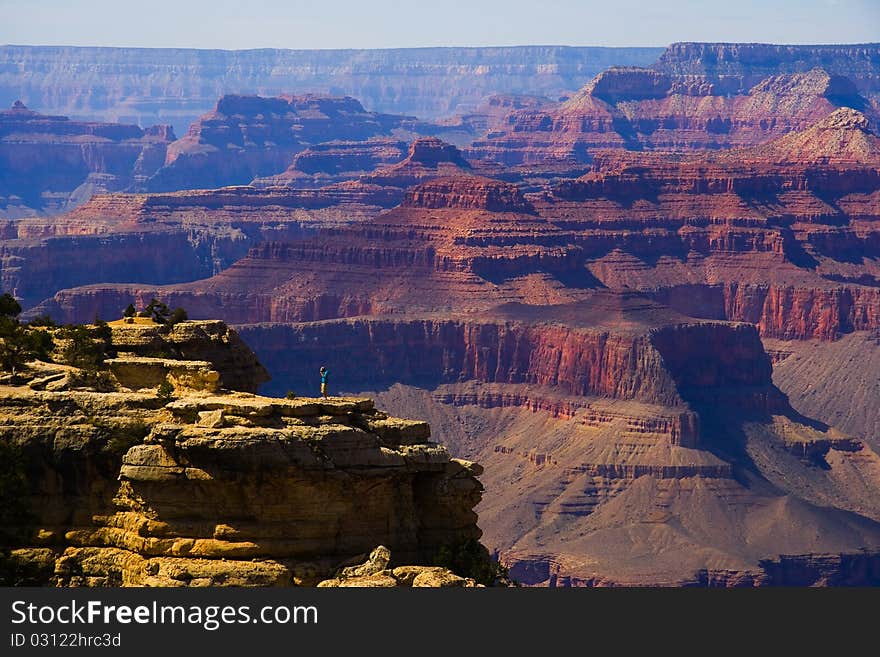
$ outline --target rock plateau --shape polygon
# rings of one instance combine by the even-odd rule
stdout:
[[[17,525],[4,527],[4,536],[20,535],[19,543],[3,546],[20,583],[51,583],[68,586],[273,586],[310,585],[339,576],[340,586],[374,585],[352,577],[387,572],[392,582],[415,586],[474,586],[474,582],[432,565],[440,550],[480,539],[473,507],[480,499],[479,465],[451,458],[446,449],[431,440],[428,424],[389,417],[364,398],[269,398],[235,390],[256,388],[266,373],[235,334],[220,322],[184,322],[169,331],[159,326],[118,322],[112,325],[112,342],[119,355],[107,362],[114,384],[110,392],[64,384],[73,368],[37,362],[17,383],[0,386],[0,444],[24,477],[25,487],[4,492],[6,506],[24,508]],[[363,558],[379,544],[385,558],[377,572],[339,568]],[[155,385],[163,380],[174,382],[173,399],[157,396]],[[155,348],[166,351],[164,359],[137,355]]]

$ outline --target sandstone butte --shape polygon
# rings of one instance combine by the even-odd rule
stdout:
[[[13,524],[4,528],[4,536],[18,536],[17,544],[3,546],[18,583],[72,586],[415,586],[475,586],[475,582],[432,564],[439,552],[480,538],[473,507],[481,498],[480,465],[452,458],[446,448],[432,441],[427,423],[389,417],[364,398],[270,398],[252,394],[267,372],[235,333],[220,321],[185,322],[169,328],[144,320],[112,323],[112,346],[119,354],[107,360],[105,377],[98,389],[71,366],[35,362],[14,382],[8,374],[0,385],[0,445],[24,478],[24,487],[5,492],[4,504]],[[172,400],[156,394],[161,382],[173,384]]]
[[[0,103],[7,104],[18,98],[52,113],[87,115],[101,121],[124,121],[142,124],[170,121],[181,135],[200,115],[212,109],[218,97],[232,89],[258,89],[266,95],[314,92],[348,95],[360,99],[365,106],[380,112],[404,113],[435,120],[457,114],[481,113],[487,97],[535,94],[554,99],[579,87],[583,81],[612,65],[650,65],[662,52],[662,48],[622,48],[545,46],[444,48],[312,50],[265,49],[253,50],[204,50],[148,48],[99,48],[2,45],[0,49]]]
[[[10,110],[0,112],[0,165],[5,174],[0,182],[0,218],[59,214],[103,192],[168,192],[187,189],[207,189],[255,182],[260,186],[296,183],[298,187],[318,187],[350,180],[381,165],[397,163],[406,157],[407,142],[423,134],[439,134],[468,144],[477,134],[472,123],[433,124],[409,117],[368,112],[354,98],[312,95],[271,97],[226,95],[219,99],[214,110],[199,118],[179,140],[168,125],[142,129],[133,125],[73,121],[64,116],[48,116],[30,110],[17,101]]]
[[[248,183],[256,178],[279,173],[289,166],[294,155],[312,145],[333,141],[365,141],[378,137],[390,137],[394,130],[414,128],[418,122],[413,118],[366,111],[358,101],[349,97],[320,96],[308,94],[300,96],[283,95],[271,98],[257,96],[227,95],[220,98],[214,110],[202,116],[191,125],[186,135],[170,146],[164,165],[143,187],[148,191],[168,191],[197,188],[209,188]]]

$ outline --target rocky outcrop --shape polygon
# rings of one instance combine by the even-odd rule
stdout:
[[[260,385],[269,380],[268,373],[242,339],[222,321],[187,321],[170,326],[150,323],[128,323],[122,320],[111,323],[113,346],[117,351],[137,357],[147,358],[159,356],[159,360],[168,359],[189,362],[207,362],[219,376],[214,380],[218,385],[228,389],[255,393]]]
[[[355,566],[343,567],[336,573],[336,577],[318,582],[317,587],[342,588],[374,588],[403,587],[424,588],[473,587],[477,586],[475,579],[462,577],[443,567],[431,566],[400,566],[396,568],[389,568],[392,555],[386,546],[378,546],[369,556],[365,563]]]
[[[501,126],[508,115],[517,110],[535,109],[553,104],[555,101],[548,97],[542,96],[519,94],[496,94],[486,98],[474,109],[449,119],[440,122],[441,125],[448,125],[453,132],[459,126],[471,136],[465,144],[456,144],[461,146],[469,144],[475,136],[481,136]],[[449,133],[442,135],[447,138]]]
[[[54,214],[84,202],[94,193],[125,190],[136,186],[157,171],[164,164],[167,147],[175,138],[169,126],[156,126],[144,130],[135,125],[73,121],[64,116],[50,116],[30,110],[17,100],[9,110],[0,111],[0,168],[4,173],[0,183],[0,219],[40,214]]]
[[[194,361],[120,356],[109,364],[131,386],[110,392],[35,389],[24,385],[0,386],[0,438],[5,452],[14,452],[27,481],[23,489],[4,492],[4,504],[26,508],[22,526],[8,527],[5,535],[21,535],[20,543],[4,546],[19,580],[73,586],[315,585],[379,543],[394,550],[385,565],[405,583],[415,585],[409,575],[435,585],[468,584],[450,572],[427,568],[441,551],[480,539],[473,507],[480,500],[479,465],[451,458],[444,447],[429,441],[430,430],[424,422],[395,419],[375,409],[370,399],[278,399],[193,385]],[[187,323],[175,326],[162,343],[186,353],[242,352],[241,344],[223,341],[234,333],[209,333],[219,324]],[[156,327],[113,326],[113,343],[119,349],[142,349],[155,342]],[[190,373],[170,401],[141,386],[159,366],[172,374]],[[236,355],[214,358],[214,366],[242,359]],[[248,352],[252,371],[259,371],[252,353]],[[224,384],[235,371],[221,370]]]
[[[396,164],[382,168],[377,171],[362,178],[365,183],[406,188],[431,179],[465,174],[472,167],[463,157],[458,148],[435,137],[417,139],[410,144],[406,158]]]
[[[610,103],[615,103],[626,100],[640,100],[662,98],[668,94],[672,87],[672,81],[670,77],[651,69],[641,68],[629,68],[613,67],[601,73],[592,80],[586,88],[587,93]]]
[[[419,185],[407,191],[402,206],[423,209],[442,209],[485,210],[497,212],[532,213],[534,208],[522,195],[516,186],[502,182],[470,177],[450,177]]]
[[[403,113],[432,118],[470,111],[494,94],[537,94],[555,98],[582,85],[583,81],[612,65],[650,65],[663,49],[547,46],[346,50],[218,50],[17,46],[0,47],[0,103],[9,104],[18,97],[35,107],[58,113],[74,113],[108,121],[125,121],[143,124],[170,121],[180,135],[223,94],[246,91],[271,94],[316,92],[351,95],[376,111]]]

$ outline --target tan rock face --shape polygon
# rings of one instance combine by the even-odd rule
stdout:
[[[31,516],[11,529],[22,536],[12,557],[24,580],[74,586],[114,586],[313,585],[333,575],[341,564],[373,550],[367,563],[341,570],[342,586],[398,585],[389,570],[403,564],[430,564],[442,549],[480,538],[473,507],[482,499],[478,465],[452,458],[444,447],[429,441],[430,429],[426,423],[389,417],[364,398],[280,399],[195,386],[193,382],[216,382],[209,361],[177,361],[172,358],[123,357],[109,363],[122,385],[139,391],[46,390],[46,376],[34,376],[39,385],[0,386],[0,441],[20,457],[29,489],[10,492],[5,504],[25,506]],[[162,335],[154,331],[114,331],[114,340],[135,352],[161,339],[172,349],[207,352],[215,361],[238,363],[240,380],[246,372],[262,371],[253,356],[223,324],[192,323]],[[175,400],[160,399],[151,387],[162,374],[175,382]],[[196,344],[199,331],[208,335],[208,346]]]
[[[332,578],[318,582],[317,587],[345,588],[350,587],[362,588],[389,587],[437,588],[444,587],[478,587],[474,579],[462,577],[443,567],[435,566],[401,566],[391,569],[387,569],[392,556],[389,549],[380,545],[371,552],[366,562],[357,566],[344,567]]]
[[[173,386],[176,392],[200,392],[213,393],[219,391],[220,374],[206,361],[178,361],[171,359],[140,357],[113,358],[105,361],[114,376],[122,387],[133,391],[153,389],[167,381]]]
[[[107,361],[110,368],[123,387],[131,389],[154,388],[167,379],[177,391],[216,392],[221,386],[228,389],[255,392],[260,384],[268,380],[268,374],[250,349],[241,340],[236,332],[220,321],[201,320],[178,323],[173,326],[113,323],[113,345],[121,354],[120,358]]]

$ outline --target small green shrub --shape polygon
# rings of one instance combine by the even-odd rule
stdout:
[[[188,315],[186,311],[180,307],[176,307],[169,317],[167,323],[172,326],[174,325],[188,320]]]
[[[167,403],[169,401],[173,398],[174,388],[172,384],[165,379],[157,388],[156,396],[159,400]]]
[[[32,319],[28,324],[29,327],[40,327],[53,328],[57,326],[54,320],[47,314],[43,314]]]
[[[507,568],[493,559],[486,548],[477,540],[471,539],[456,545],[446,545],[440,548],[434,560],[434,565],[444,567],[461,576],[471,578],[478,583],[490,586],[499,581],[509,580]]]
[[[13,296],[8,293],[4,293],[3,295],[0,295],[0,316],[11,318],[18,317],[22,311],[22,307]]]
[[[15,375],[22,369],[29,360],[50,360],[49,355],[54,346],[51,335],[43,330],[32,330],[29,325],[22,325],[17,318],[21,311],[21,305],[10,295],[6,293],[0,296],[0,368]]]
[[[77,326],[65,326],[59,332],[59,337],[68,341],[62,351],[62,358],[67,364],[84,369],[96,369],[103,364],[105,353],[105,345],[103,341],[97,342],[92,332],[85,326],[79,325]]]

